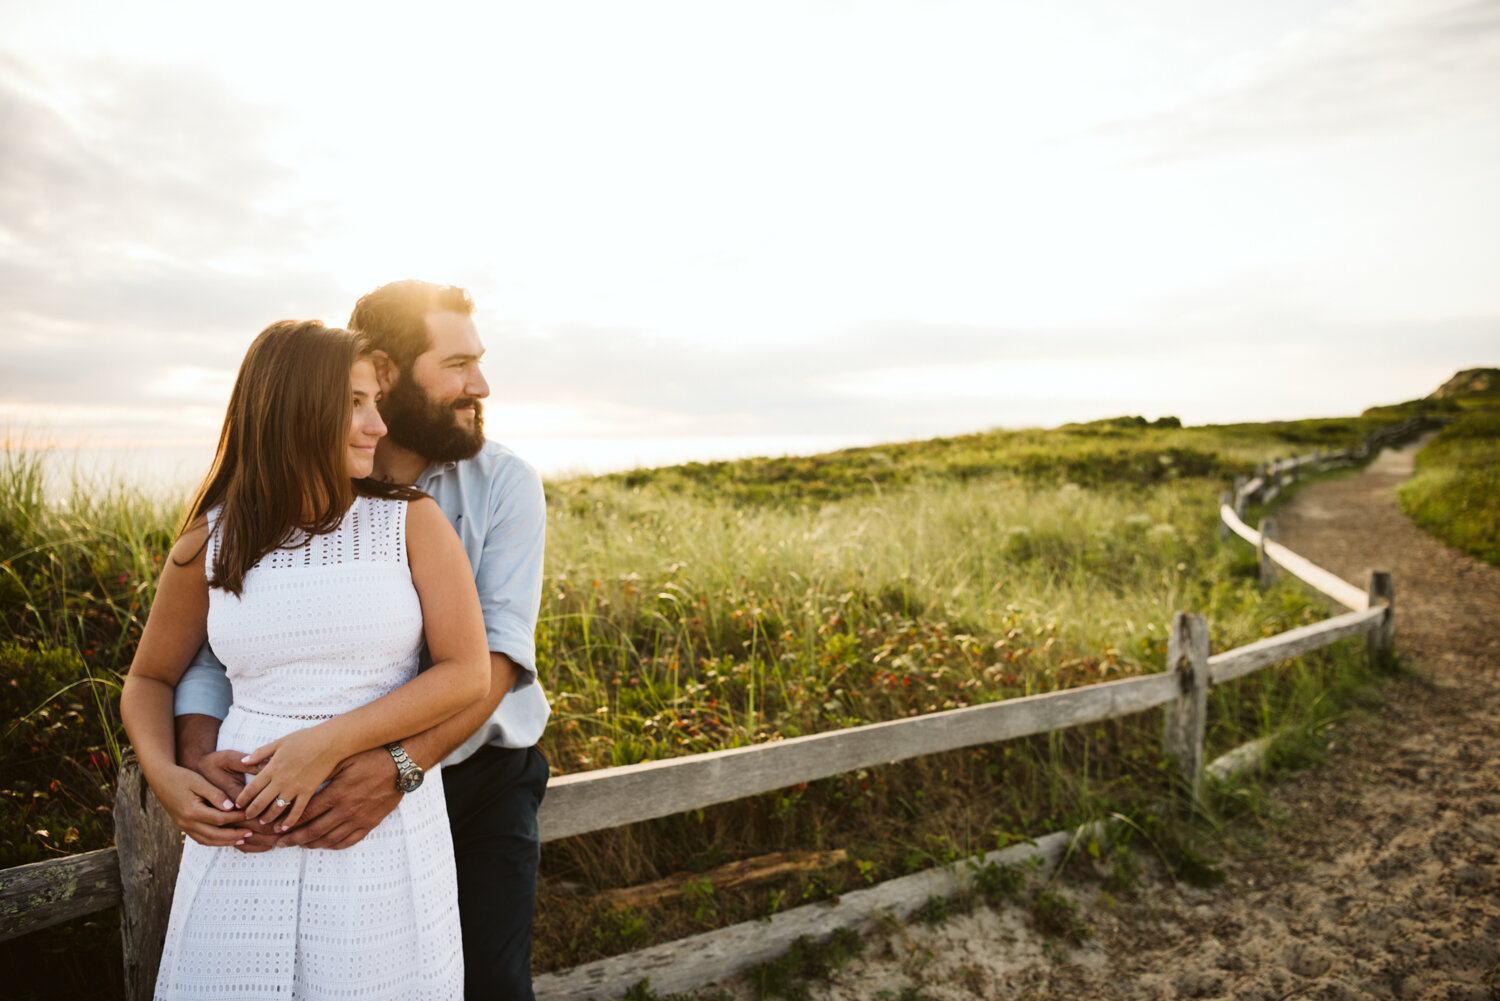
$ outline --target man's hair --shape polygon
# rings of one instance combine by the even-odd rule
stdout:
[[[472,315],[475,306],[467,291],[459,287],[409,279],[384,285],[358,299],[350,318],[348,328],[363,335],[372,350],[384,351],[402,372],[407,371],[415,359],[431,347],[425,316],[434,311],[450,311],[466,316]]]

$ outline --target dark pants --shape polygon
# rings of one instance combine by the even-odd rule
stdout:
[[[531,943],[540,850],[537,811],[543,797],[550,768],[537,748],[511,749],[485,745],[459,765],[443,768],[443,780],[455,851],[465,967],[466,1001],[532,1001]]]

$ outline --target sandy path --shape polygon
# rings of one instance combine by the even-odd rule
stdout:
[[[1416,445],[1386,453],[1361,474],[1305,488],[1278,515],[1279,536],[1289,547],[1362,587],[1371,568],[1393,572],[1398,650],[1419,676],[1400,681],[1375,717],[1334,729],[1329,763],[1278,788],[1272,794],[1277,823],[1248,821],[1235,856],[1225,860],[1228,880],[1214,891],[1197,890],[1150,875],[1131,899],[1088,909],[1099,936],[1085,948],[1069,949],[1042,941],[1015,911],[981,908],[935,932],[915,925],[894,930],[828,984],[810,985],[814,999],[1098,998],[1125,1001],[1184,998],[1265,999],[1461,999],[1500,1001],[1500,652],[1500,571],[1448,549],[1418,530],[1400,511],[1391,490],[1411,472]],[[1098,890],[1077,889],[1086,902]]]

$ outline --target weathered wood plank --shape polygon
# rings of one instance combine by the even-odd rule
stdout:
[[[121,889],[116,851],[111,848],[0,870],[0,942],[117,905],[121,900]]]
[[[1390,665],[1394,648],[1394,591],[1391,573],[1371,570],[1368,581],[1367,599],[1371,609],[1381,609],[1384,613],[1377,628],[1373,629],[1367,636],[1367,650],[1371,664],[1377,668],[1384,668]]]
[[[1356,610],[1368,608],[1368,598],[1365,592],[1292,551],[1272,538],[1266,542],[1267,554],[1274,563],[1294,576],[1348,608]]]
[[[1265,542],[1265,552],[1270,561],[1346,607],[1358,610],[1368,607],[1368,597],[1360,589],[1307,560],[1273,539]],[[1220,519],[1237,535],[1252,545],[1260,547],[1262,534],[1249,527],[1226,505],[1220,505]]]
[[[1261,518],[1257,531],[1257,550],[1259,583],[1262,588],[1268,588],[1274,585],[1276,578],[1276,567],[1270,555],[1269,548],[1276,536],[1275,521],[1272,517]]]
[[[1207,711],[1209,634],[1205,616],[1175,612],[1168,643],[1167,670],[1179,680],[1179,696],[1167,704],[1164,720],[1164,749],[1177,766],[1179,774],[1193,799],[1197,799],[1201,793]]]
[[[668,898],[679,897],[689,884],[706,881],[715,893],[754,885],[794,873],[829,868],[845,861],[848,853],[843,848],[829,851],[793,851],[773,853],[729,863],[701,872],[679,872],[649,883],[603,891],[594,899],[618,908],[647,906]]]
[[[696,809],[846,772],[929,754],[1022,737],[1137,713],[1176,699],[1179,681],[1172,675],[1149,675],[751,746],[561,776],[551,780],[539,816],[542,840],[548,841]]]
[[[1226,781],[1246,771],[1259,768],[1265,758],[1274,737],[1264,737],[1239,746],[1207,764],[1204,769],[1206,775],[1218,781]]]
[[[132,753],[123,760],[118,776],[114,814],[123,904],[121,925],[124,954],[125,994],[128,1001],[152,998],[182,851],[182,834],[150,790]]]
[[[934,869],[841,895],[837,902],[814,903],[772,916],[769,921],[753,921],[535,978],[534,989],[538,1001],[602,1001],[621,996],[633,985],[650,977],[652,989],[663,994],[697,989],[784,954],[800,936],[823,940],[841,927],[870,933],[887,914],[904,920],[933,896],[953,896],[968,886],[974,868],[963,864],[956,868]],[[1073,832],[1054,832],[1030,842],[988,853],[978,864],[1020,865],[1035,857],[1043,861],[1042,875],[1057,865],[1073,845],[1104,833],[1107,824],[1092,824]],[[1262,758],[1272,738],[1263,738],[1232,750],[1205,766],[1205,771],[1222,781]]]
[[[619,997],[635,984],[649,977],[653,991],[665,994],[690,990],[728,977],[785,953],[797,939],[806,936],[823,941],[839,928],[852,928],[869,933],[889,914],[904,920],[932,897],[952,897],[970,884],[975,867],[962,863],[955,867],[930,870],[840,895],[837,901],[814,903],[773,915],[769,921],[751,921],[533,979],[537,1001],[602,1001]],[[1022,864],[1033,858],[1042,858],[1045,870],[1057,865],[1074,842],[1089,837],[1098,825],[1091,825],[1077,832],[1059,832],[988,854],[979,863]]]
[[[1362,634],[1378,627],[1385,609],[1379,608],[1347,613],[1325,621],[1302,627],[1241,647],[1208,657],[1210,684],[1218,684],[1239,678],[1277,662],[1293,658],[1351,636]]]
[[[1259,537],[1257,532],[1244,523],[1237,511],[1224,504],[1220,509],[1220,520],[1229,527],[1231,531],[1252,545],[1258,545]]]

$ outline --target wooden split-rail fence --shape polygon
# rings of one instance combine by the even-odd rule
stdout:
[[[544,842],[694,810],[865,768],[947,751],[1046,733],[1164,707],[1164,747],[1194,796],[1208,774],[1224,776],[1249,757],[1242,748],[1205,768],[1204,755],[1208,689],[1349,637],[1365,635],[1370,657],[1383,662],[1393,643],[1393,590],[1389,573],[1372,572],[1365,590],[1350,584],[1276,543],[1269,519],[1253,530],[1242,521],[1248,504],[1269,504],[1299,473],[1359,462],[1383,446],[1411,437],[1424,426],[1416,419],[1378,431],[1353,450],[1318,452],[1268,463],[1221,498],[1221,535],[1236,534],[1257,548],[1266,580],[1280,568],[1351,611],[1336,617],[1211,656],[1207,622],[1200,616],[1177,612],[1170,629],[1165,672],[727,750],[565,775],[552,779],[538,820]],[[126,996],[132,1001],[151,997],[183,837],[152,794],[129,756],[120,769],[115,805],[116,847],[0,871],[0,941],[122,904]],[[645,977],[662,992],[691,989],[782,954],[801,936],[825,937],[840,927],[868,928],[885,915],[904,917],[933,896],[950,895],[964,886],[971,870],[947,868],[907,876],[817,903],[652,948],[535,978],[538,999],[569,1001],[617,997]],[[1059,832],[976,859],[973,866],[1036,857],[1056,863],[1079,833]]]

